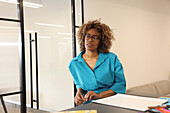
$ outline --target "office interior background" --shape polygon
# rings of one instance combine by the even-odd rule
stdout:
[[[110,26],[113,31],[116,40],[113,41],[113,45],[111,51],[118,55],[119,60],[122,62],[127,83],[127,89],[132,87],[157,81],[170,79],[170,4],[170,0],[84,0],[84,15],[85,23],[90,20],[99,19],[104,23]],[[26,2],[36,3],[40,4],[39,8],[24,6],[25,35],[26,65],[27,98],[27,105],[30,106],[30,55],[29,34],[31,33],[33,37],[36,31],[38,34],[38,54],[39,76],[39,87],[40,109],[49,110],[60,110],[72,107],[74,106],[74,97],[73,93],[74,91],[73,80],[68,68],[68,64],[73,57],[72,42],[72,28],[71,5],[71,0],[23,0]],[[20,68],[19,59],[19,44],[18,33],[19,29],[18,24],[9,22],[0,21],[0,88],[6,88],[19,87],[20,83],[19,68]],[[0,1],[0,16],[4,17],[17,19],[18,17],[16,4]],[[81,0],[75,0],[76,4],[76,25],[78,26],[82,25],[81,20],[82,16],[81,9]],[[36,97],[35,84],[35,49],[34,42],[32,47],[33,61],[34,99]],[[10,102],[18,104],[19,102],[19,95],[4,97],[4,100]],[[77,42],[77,54],[79,54],[79,47]]]

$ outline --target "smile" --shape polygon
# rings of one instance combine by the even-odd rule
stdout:
[[[94,46],[91,44],[85,44],[88,46]]]

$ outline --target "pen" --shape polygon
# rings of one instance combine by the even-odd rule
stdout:
[[[170,110],[163,108],[161,108],[161,109],[170,113]]]
[[[170,108],[170,105],[167,105],[163,106],[148,106],[149,109],[160,108]]]
[[[154,109],[149,109],[148,111],[152,113],[162,113],[158,110]]]
[[[164,113],[170,113],[170,111],[163,108],[155,108],[155,109],[160,111]]]

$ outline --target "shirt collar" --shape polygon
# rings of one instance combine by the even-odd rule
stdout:
[[[79,62],[83,62],[84,58],[83,60],[82,55],[86,52],[81,52],[77,57],[76,56],[74,60],[77,60]]]
[[[99,52],[99,57],[94,68],[94,69],[104,62],[106,58],[107,59],[108,58],[108,54]]]
[[[99,52],[99,57],[96,63],[95,67],[99,66],[102,62],[103,63],[108,56],[107,54]],[[83,60],[82,55],[83,54],[86,52],[81,52],[76,58],[75,56],[75,60],[77,60],[79,62],[84,62],[84,58]]]

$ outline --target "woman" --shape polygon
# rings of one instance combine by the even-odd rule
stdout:
[[[76,96],[75,96],[74,100],[77,105],[82,105],[80,104],[86,103],[94,99],[98,99],[114,95],[117,93],[125,93],[126,87],[126,83],[123,71],[123,68],[120,62],[117,57],[114,53],[109,52],[109,48],[110,49],[112,44],[112,40],[114,39],[112,31],[108,26],[104,24],[97,20],[93,20],[95,21],[90,21],[86,24],[82,25],[79,29],[78,34],[78,39],[80,46],[81,53],[76,57],[72,59],[69,65],[69,68],[74,80],[77,90]]]

